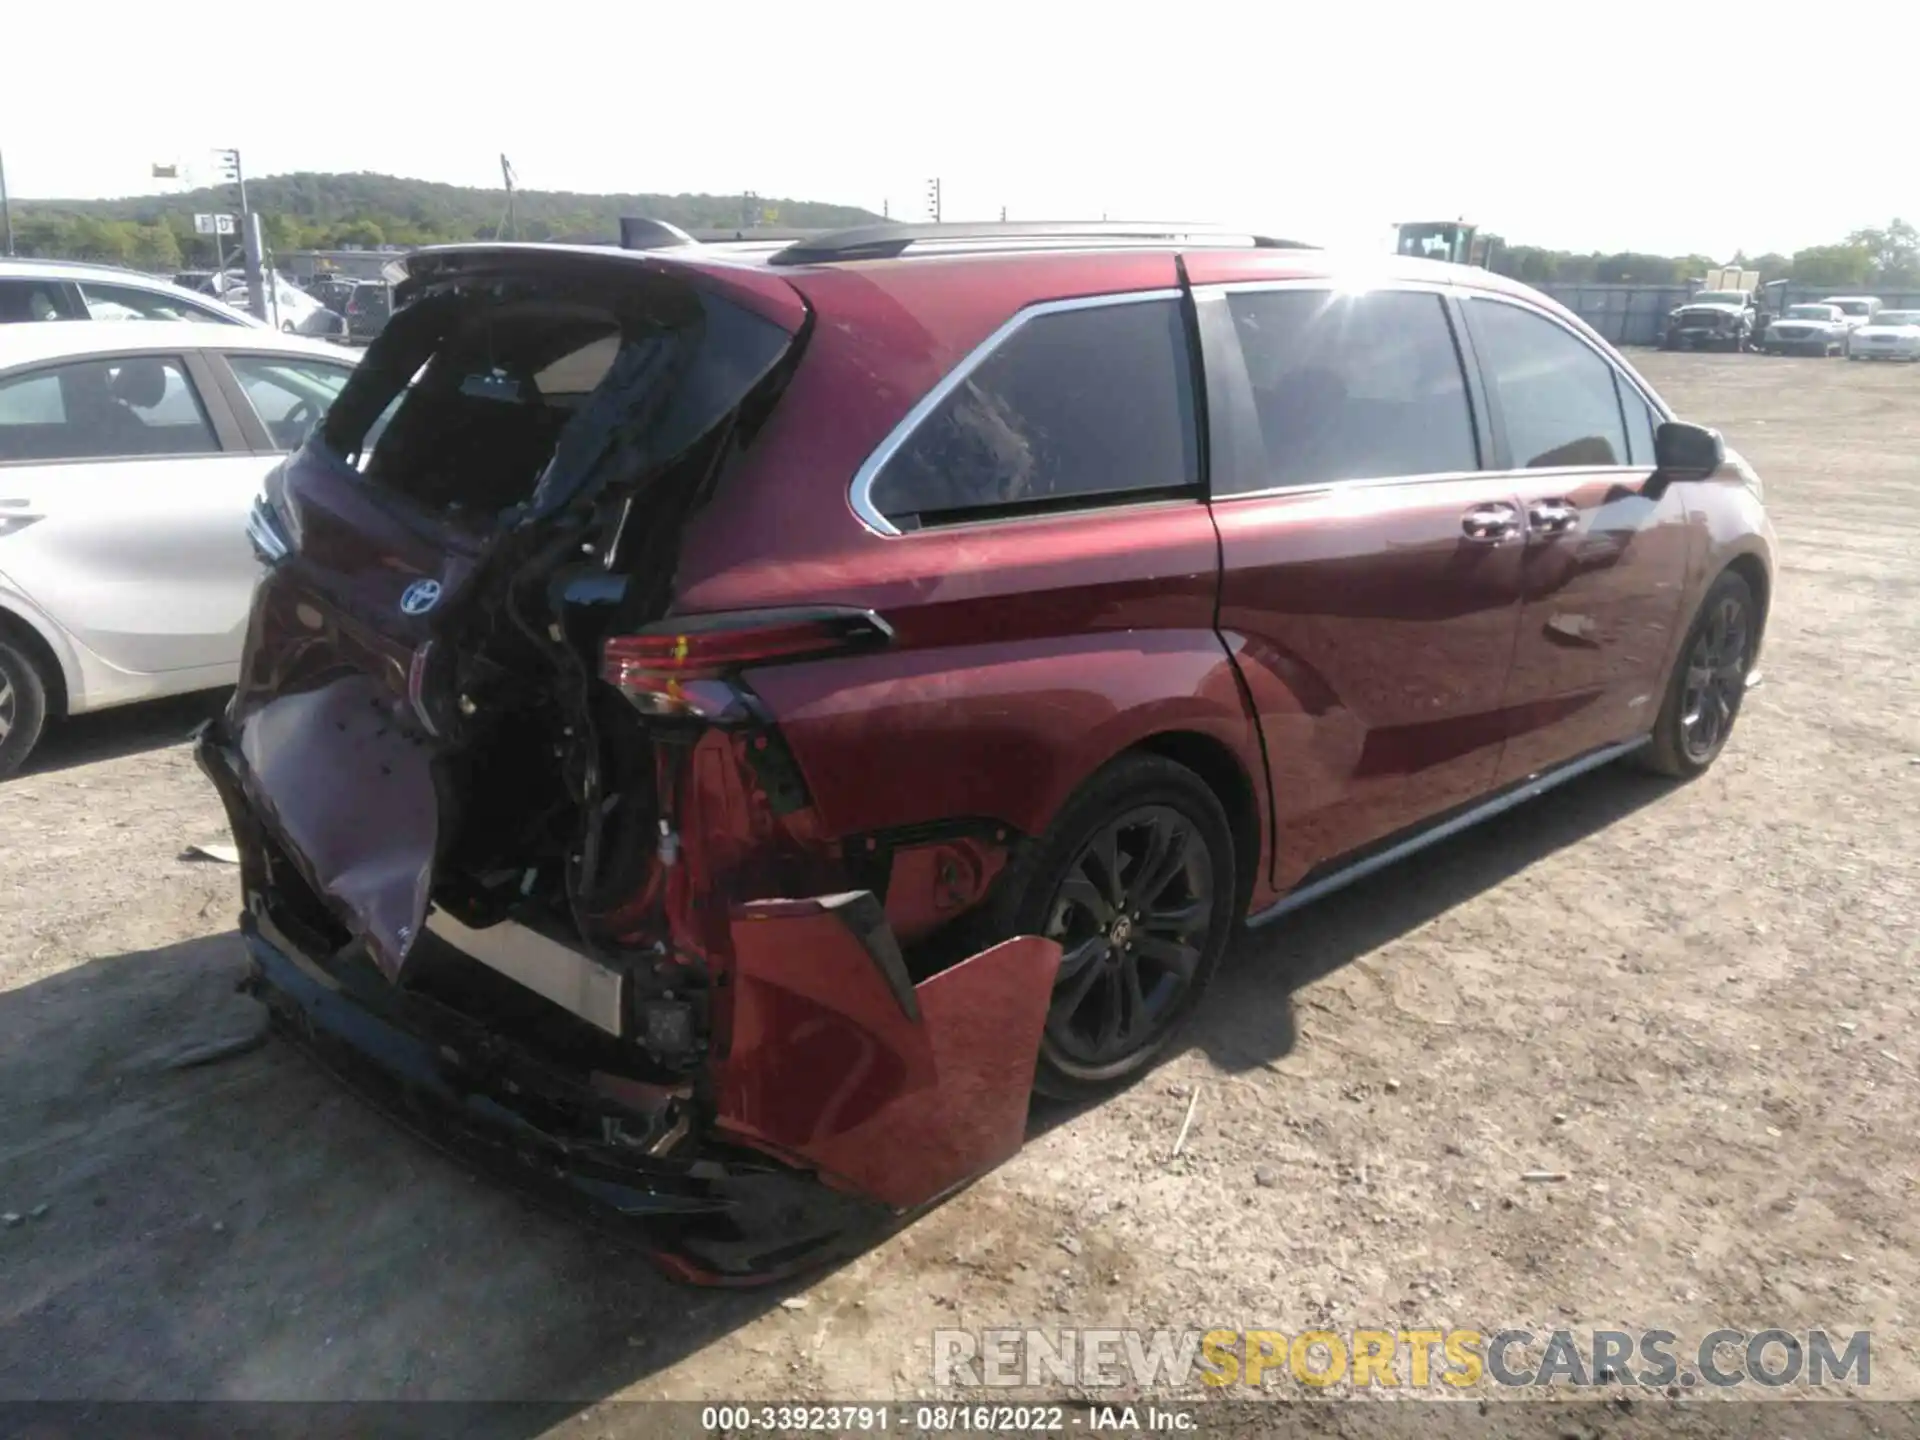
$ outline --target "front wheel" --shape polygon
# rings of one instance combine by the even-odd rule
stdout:
[[[1709,590],[1681,648],[1650,743],[1642,753],[1647,767],[1670,776],[1689,779],[1707,770],[1729,739],[1740,709],[1758,637],[1759,619],[1751,587],[1738,573],[1723,572]]]
[[[1051,828],[1004,878],[999,919],[1007,934],[1041,934],[1060,943],[1062,956],[1041,1043],[1034,1084],[1042,1094],[1066,1100],[1093,1099],[1118,1089],[1162,1053],[1207,988],[1232,929],[1237,861],[1231,829],[1218,797],[1193,771],[1159,756],[1134,755],[1118,760],[1091,779],[1065,807]]]

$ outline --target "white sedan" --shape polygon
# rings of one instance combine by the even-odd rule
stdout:
[[[255,328],[154,321],[140,325],[78,320],[61,324],[0,326],[0,776],[22,763],[48,718],[234,683],[257,564],[246,534],[247,517],[267,471],[302,440],[350,377],[356,355],[332,345]]]
[[[1920,360],[1920,310],[1881,310],[1871,321],[1856,328],[1850,333],[1847,353],[1850,360],[1893,359],[1911,362]]]

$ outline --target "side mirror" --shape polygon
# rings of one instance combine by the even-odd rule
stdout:
[[[1706,480],[1716,474],[1725,462],[1725,445],[1720,433],[1710,428],[1679,421],[1667,421],[1658,425],[1654,440],[1655,462],[1654,472],[1642,493],[1648,498],[1657,500],[1671,483]]]

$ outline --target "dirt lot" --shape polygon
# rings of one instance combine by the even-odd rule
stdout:
[[[1646,370],[1684,412],[1722,427],[1764,474],[1785,553],[1764,671],[1731,750],[1703,781],[1677,790],[1632,773],[1604,771],[1241,944],[1181,1055],[1118,1100],[1081,1114],[1040,1113],[1024,1153],[908,1230],[798,1292],[726,1294],[676,1288],[629,1254],[480,1182],[366,1111],[278,1044],[202,1068],[178,1068],[193,1046],[249,1029],[253,1007],[229,994],[239,970],[233,870],[179,857],[186,844],[224,838],[218,808],[180,741],[206,703],[176,704],[74,724],[0,802],[0,1210],[45,1213],[0,1232],[0,1398],[526,1398],[582,1405],[608,1397],[903,1397],[927,1391],[933,1328],[1116,1323],[1238,1327],[1469,1326],[1874,1329],[1874,1392],[1920,1397],[1920,1267],[1916,809],[1920,805],[1920,370],[1746,357],[1645,355]],[[1201,1092],[1183,1155],[1168,1159],[1195,1085]],[[1522,1184],[1534,1167],[1569,1172],[1564,1184]]]

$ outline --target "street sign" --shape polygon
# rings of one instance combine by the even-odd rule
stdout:
[[[231,235],[236,233],[235,217],[230,214],[210,214],[198,213],[193,216],[195,233],[205,235]]]

